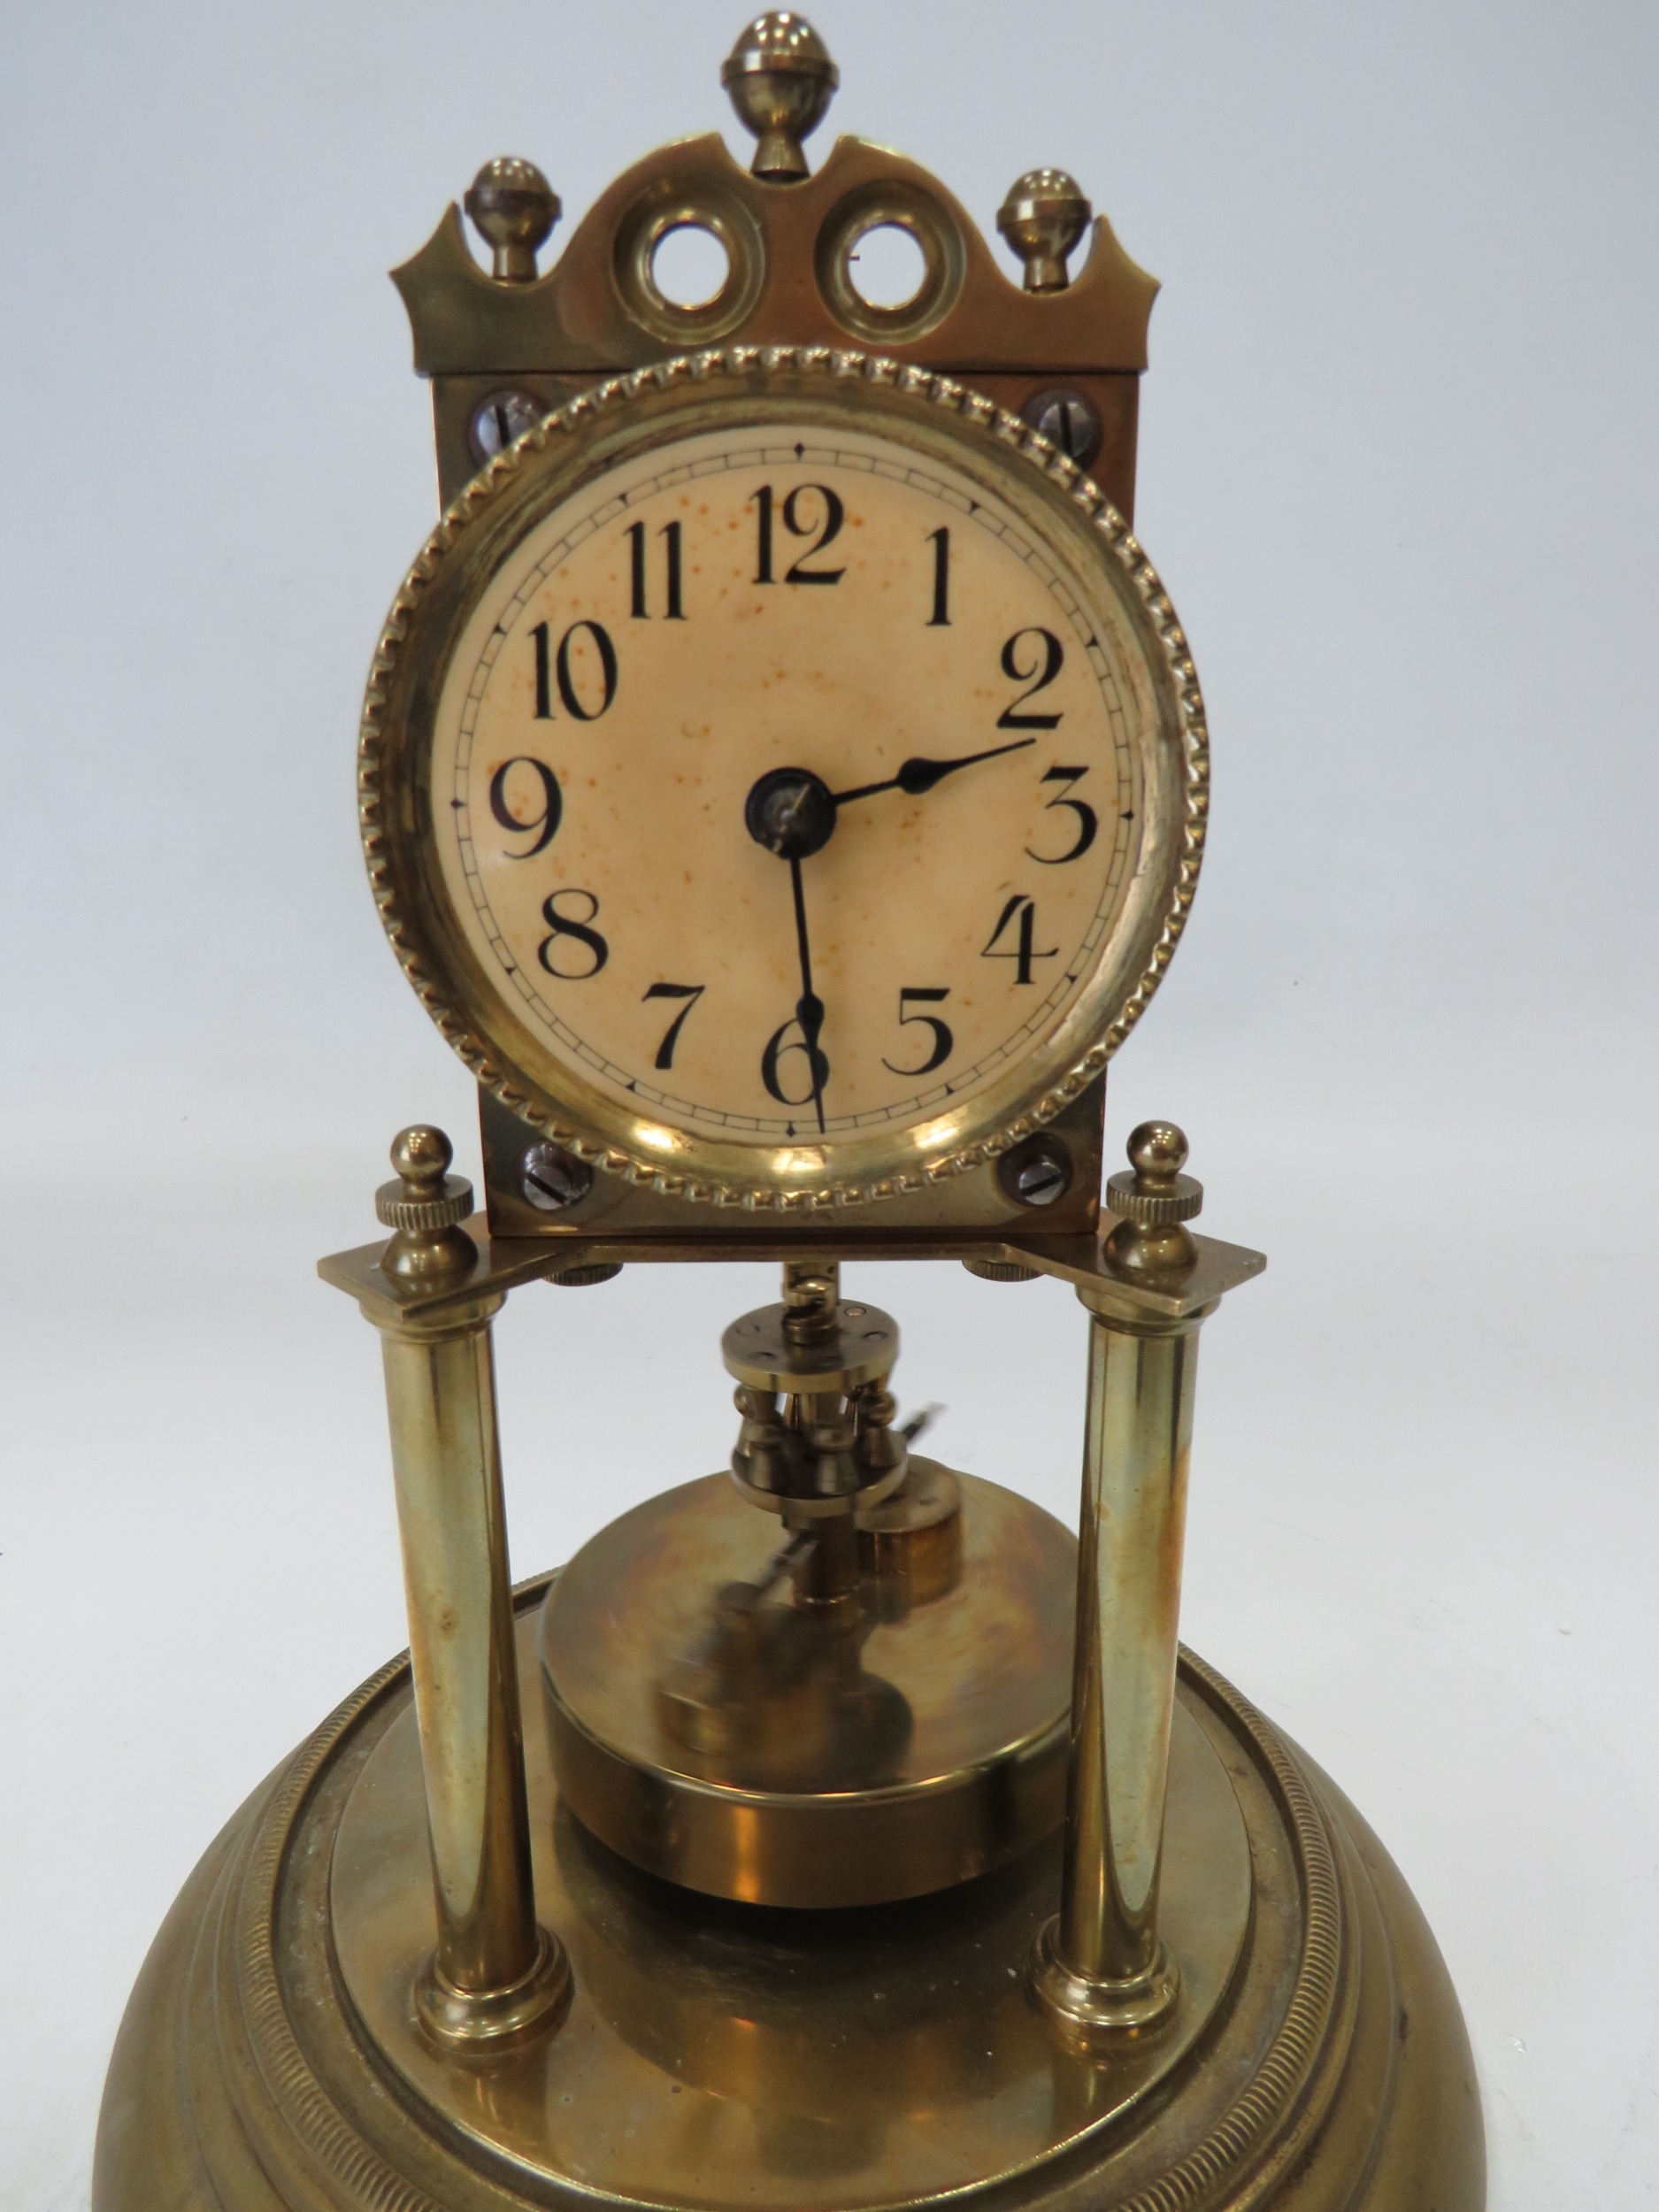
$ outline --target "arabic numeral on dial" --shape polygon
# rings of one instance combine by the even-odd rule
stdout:
[[[1076,818],[1076,834],[1068,849],[1059,853],[1045,855],[1026,849],[1028,857],[1045,865],[1062,865],[1079,858],[1093,846],[1098,833],[1099,818],[1095,809],[1086,802],[1070,795],[1072,788],[1088,772],[1087,766],[1070,767],[1056,764],[1041,780],[1046,785],[1057,783],[1063,787],[1061,793],[1046,803],[1044,810],[1068,810]]]
[[[798,1015],[783,1023],[769,1040],[761,1057],[762,1080],[769,1094],[780,1104],[798,1109],[820,1097],[829,1080],[830,1064],[816,1041],[816,1034],[810,1039]],[[800,1055],[804,1065],[804,1087],[796,1096],[785,1088],[781,1064],[795,1055]]]
[[[777,503],[772,486],[761,486],[753,496],[757,510],[757,584],[772,584],[777,580],[774,572],[774,512],[790,535],[814,541],[784,572],[783,582],[791,585],[831,585],[840,582],[845,568],[828,569],[807,566],[839,536],[845,522],[845,508],[840,496],[826,486],[810,484],[795,486]]]
[[[1057,948],[1041,951],[1035,948],[1034,901],[1027,895],[1014,895],[1006,901],[980,956],[1015,961],[1016,972],[1011,980],[1013,986],[1025,986],[1033,983],[1033,962],[1057,958]],[[1010,933],[1013,942],[1005,945],[1001,941]]]
[[[1013,634],[1002,649],[1001,665],[1005,677],[1026,687],[998,718],[997,727],[1008,729],[1054,730],[1062,719],[1060,711],[1021,712],[1026,702],[1052,685],[1064,667],[1064,653],[1059,639],[1044,628],[1030,627]]]
[[[932,1033],[932,1047],[919,1064],[903,1068],[883,1057],[883,1064],[893,1073],[908,1078],[925,1076],[940,1068],[954,1051],[955,1039],[949,1025],[937,1015],[910,1011],[912,1005],[941,1004],[950,996],[948,987],[907,987],[900,989],[898,1020],[901,1026],[924,1026]]]
[[[600,903],[596,895],[584,888],[563,887],[550,894],[541,909],[550,933],[538,946],[537,958],[548,975],[562,980],[586,980],[598,974],[610,958],[608,941],[590,925],[596,919]],[[560,901],[586,900],[588,911],[576,917],[561,911]],[[559,965],[554,956],[555,947],[564,948],[561,956],[588,963],[571,966]]]
[[[950,531],[947,526],[930,533],[929,539],[934,549],[933,590],[933,610],[926,626],[949,626],[950,619],[949,610]]]
[[[569,626],[554,651],[550,646],[549,625],[544,621],[534,625],[531,633],[534,650],[535,719],[553,719],[551,695],[555,684],[565,711],[576,720],[593,721],[603,715],[614,703],[618,681],[618,664],[614,645],[607,631],[598,622],[584,618]],[[590,703],[596,690],[597,703]]]
[[[551,695],[551,675],[549,625],[544,621],[534,626],[532,632],[534,655],[535,719],[549,719],[552,718]]]
[[[535,833],[534,842],[507,856],[518,860],[530,859],[546,849],[557,830],[562,818],[562,792],[554,771],[534,757],[517,757],[500,764],[490,780],[488,802],[494,819],[506,831],[520,834]],[[514,811],[514,796],[524,799],[527,784],[533,778],[540,784],[540,812],[531,813]],[[515,775],[516,771],[528,772],[527,775]]]
[[[683,537],[681,522],[674,519],[662,527],[657,534],[664,543],[664,619],[685,620],[683,603]],[[643,521],[630,525],[626,533],[630,543],[631,618],[649,619],[650,613],[648,573],[647,534]]]
[[[706,987],[664,981],[650,985],[643,995],[643,1002],[664,1000],[686,1002],[669,1025],[657,1051],[653,1064],[659,1071],[672,1069],[675,1048],[684,1025]]]

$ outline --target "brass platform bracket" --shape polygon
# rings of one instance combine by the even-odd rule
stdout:
[[[1074,1679],[1060,1912],[1040,1931],[1030,1963],[1033,1995],[1069,2042],[1106,2048],[1167,2021],[1179,2001],[1179,1968],[1158,1934],[1157,1909],[1178,1650],[1180,1582],[1199,1328],[1226,1291],[1262,1271],[1264,1256],[1194,1236],[1186,1225],[1201,1210],[1202,1186],[1184,1172],[1188,1143],[1174,1125],[1148,1121],[1128,1140],[1129,1170],[1109,1178],[1104,1202],[1115,1218],[1101,1245],[1102,1273],[1077,1291],[1092,1317],[1080,1522]]]
[[[473,1276],[480,1256],[462,1225],[473,1210],[471,1184],[449,1171],[453,1151],[442,1131],[419,1125],[402,1131],[390,1149],[397,1178],[377,1191],[377,1217],[394,1234],[377,1256],[376,1282],[346,1281],[380,1333],[437,1921],[436,1946],[418,1973],[413,2002],[426,2030],[445,2047],[495,2048],[557,2024],[570,2001],[571,1974],[563,1945],[535,1920],[519,1698],[500,1460],[491,1327],[505,1293],[489,1286],[444,1300]]]

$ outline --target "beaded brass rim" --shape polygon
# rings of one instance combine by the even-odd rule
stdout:
[[[818,349],[735,347],[676,359],[593,388],[494,459],[442,518],[398,592],[374,657],[362,718],[358,780],[360,827],[376,906],[404,972],[434,1023],[480,1083],[514,1114],[611,1174],[673,1194],[718,1205],[803,1212],[876,1202],[980,1166],[1056,1118],[1096,1077],[1150,1002],[1184,926],[1199,875],[1208,807],[1208,739],[1202,702],[1187,641],[1159,578],[1120,515],[1078,467],[1027,424],[949,379],[856,352]],[[835,425],[855,412],[861,424],[975,472],[1036,532],[1064,546],[1073,574],[1099,588],[1139,647],[1154,710],[1138,740],[1148,801],[1133,887],[1086,987],[1056,1025],[994,1083],[934,1122],[895,1132],[870,1130],[826,1143],[753,1145],[674,1128],[604,1097],[522,1030],[466,954],[434,866],[422,777],[447,661],[478,598],[503,557],[565,499],[623,456],[718,425],[801,419]]]

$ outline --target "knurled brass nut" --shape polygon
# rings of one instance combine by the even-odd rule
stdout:
[[[473,1210],[473,1187],[465,1178],[452,1174],[444,1176],[441,1191],[426,1197],[411,1196],[402,1179],[381,1185],[376,1191],[375,1209],[378,1220],[386,1226],[400,1231],[436,1232],[464,1222]]]
[[[1141,1227],[1150,1228],[1177,1225],[1198,1216],[1202,1206],[1202,1185],[1197,1179],[1181,1173],[1158,1185],[1133,1170],[1122,1170],[1109,1177],[1106,1185],[1107,1210]]]

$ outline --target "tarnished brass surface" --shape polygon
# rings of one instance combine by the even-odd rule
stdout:
[[[736,1741],[716,1738],[699,1757],[663,1722],[662,1686],[682,1683],[686,1657],[705,1644],[717,1598],[726,1586],[758,1581],[777,1548],[777,1528],[717,1475],[652,1498],[604,1529],[565,1568],[545,1613],[543,1653],[556,1768],[572,1809],[611,1847],[649,1870],[720,1896],[800,1907],[864,1903],[915,1895],[976,1876],[1020,1853],[1056,1826],[1062,1813],[1076,1554],[1070,1534],[1039,1508],[995,1485],[961,1475],[960,1575],[933,1600],[872,1621],[861,1640],[824,1632],[806,1654],[802,1679]],[[850,1702],[848,1725],[834,1724],[836,1689]],[[789,1636],[791,1652],[810,1635],[805,1622]]]
[[[837,139],[816,174],[783,188],[750,176],[713,134],[672,142],[625,170],[579,221],[555,265],[532,283],[499,284],[479,269],[466,246],[459,208],[450,206],[424,247],[392,273],[411,317],[416,367],[424,374],[528,372],[568,375],[614,373],[710,341],[695,309],[650,310],[617,281],[634,232],[657,206],[672,204],[680,220],[713,227],[735,216],[745,311],[717,334],[749,344],[847,344],[867,336],[840,319],[814,278],[827,239],[873,189],[925,209],[962,269],[961,278],[918,328],[882,339],[884,349],[956,373],[1030,368],[1135,373],[1145,368],[1148,322],[1158,283],[1129,259],[1103,216],[1095,218],[1087,261],[1065,289],[1033,296],[1004,273],[968,212],[933,175],[894,150],[852,136]]]
[[[964,1557],[963,1492],[960,1478],[935,1462],[912,1455],[908,1479],[896,1495],[860,1510],[857,1520],[858,1556],[862,1571],[884,1587],[883,1602],[897,1618],[911,1607],[929,1603],[954,1589],[961,1577]]]
[[[738,38],[720,73],[739,118],[758,140],[750,172],[758,178],[794,180],[807,175],[809,167],[800,142],[818,127],[839,83],[839,71],[810,25],[795,11],[770,11],[755,20]]]
[[[1035,1985],[1041,1998],[1081,2032],[1140,2030],[1166,2012],[1178,1998],[1177,1970],[1157,1929],[1167,1756],[1174,1698],[1183,1540],[1199,1324],[1194,1320],[1167,1324],[1162,1333],[1118,1333],[1096,1317],[1090,1327],[1089,1383],[1079,1549],[1079,1604],[1061,1915],[1046,1934]]]
[[[1060,390],[1091,413],[1099,429],[1087,464],[1120,513],[1133,518],[1138,386],[1156,281],[1129,260],[1103,217],[1093,223],[1087,256],[1072,280],[1066,261],[1090,222],[1080,187],[1059,170],[1033,171],[1012,186],[999,220],[1025,280],[1018,286],[956,199],[927,171],[889,148],[843,136],[812,177],[799,142],[818,122],[837,80],[833,63],[800,16],[775,11],[741,35],[721,74],[741,118],[761,139],[749,175],[714,134],[666,144],[620,175],[577,226],[556,265],[537,277],[529,230],[557,212],[557,200],[531,164],[511,159],[488,165],[473,185],[482,234],[495,250],[495,280],[476,268],[453,204],[426,246],[393,273],[411,318],[417,368],[433,380],[441,500],[448,505],[480,464],[468,429],[479,403],[508,388],[553,410],[592,381],[720,338],[748,343],[872,343],[908,362],[964,375],[1017,415],[1041,394]],[[657,287],[652,263],[662,238],[686,225],[709,231],[726,250],[728,277],[710,303],[678,303]],[[925,277],[910,300],[879,305],[861,294],[854,264],[861,239],[880,225],[907,231],[921,251]],[[541,188],[511,204],[519,227],[505,242],[497,173]]]
[[[795,2212],[938,2202],[947,2191],[1019,2212],[1478,2212],[1484,2198],[1481,2132],[1466,2039],[1433,1940],[1383,1851],[1347,1803],[1215,1676],[1184,1660],[1169,1818],[1164,1923],[1204,2035],[1156,2037],[1100,2066],[1068,2054],[1021,1995],[1018,1962],[1059,1893],[1057,1843],[944,1898],[856,1913],[785,1914],[710,1902],[634,1873],[556,1811],[534,1731],[528,1758],[538,1908],[571,1946],[576,1997],[558,2036],[488,2061],[444,2055],[416,2034],[408,2005],[431,1914],[415,1733],[402,1659],[357,1692],[234,1820],[184,1889],[141,1975],[111,2062],[93,2177],[93,2212],[503,2212],[626,2204]],[[1233,1953],[1225,1924],[1240,1906],[1228,1836],[1248,1842],[1250,1933],[1219,2003],[1206,1993]],[[532,1681],[534,1619],[521,1611],[520,1665]]]
[[[569,1969],[561,1944],[535,1921],[490,1327],[503,1297],[489,1294],[433,1319],[403,1311],[379,1318],[418,1717],[436,1934],[419,1976],[415,2000],[426,2032],[457,2047],[492,2046],[552,2024],[569,1998]],[[449,1172],[453,1150],[442,1130],[419,1125],[401,1132],[390,1148],[397,1179],[377,1192],[378,1217],[395,1231],[381,1263],[397,1284],[425,1288],[469,1275],[478,1254],[460,1225],[471,1210],[471,1185]]]
[[[1074,179],[1065,171],[1046,167],[1025,173],[1012,186],[997,216],[998,229],[1024,264],[1024,290],[1029,294],[1051,294],[1065,289],[1069,281],[1067,259],[1089,224],[1091,205]]]
[[[357,1300],[372,1320],[407,1312],[435,1317],[474,1300],[594,1263],[718,1263],[737,1257],[785,1261],[842,1251],[849,1240],[845,1226],[815,1231],[811,1219],[749,1223],[739,1240],[728,1218],[712,1219],[702,1234],[598,1236],[555,1241],[493,1235],[481,1213],[465,1224],[477,1256],[469,1272],[450,1283],[420,1286],[388,1276],[382,1263],[388,1247],[380,1242],[330,1255],[317,1264],[321,1279]],[[1205,1236],[1194,1237],[1198,1258],[1180,1281],[1137,1283],[1129,1291],[1104,1263],[1100,1236],[882,1234],[883,1211],[857,1239],[862,1258],[888,1260],[984,1258],[1025,1265],[1075,1286],[1092,1310],[1133,1318],[1144,1309],[1177,1319],[1194,1312],[1263,1271],[1263,1254]],[[1110,1233],[1117,1225],[1109,1216],[1102,1225]]]
[[[835,1307],[838,1327],[807,1343],[794,1340],[785,1325],[788,1309],[781,1304],[757,1310],[733,1322],[722,1335],[721,1352],[727,1371],[739,1381],[769,1392],[805,1390],[845,1393],[887,1374],[896,1360],[900,1339],[896,1322],[882,1310],[854,1302]]]
[[[1042,1931],[1033,1962],[1033,1991],[1064,2031],[1091,2040],[1143,2033],[1179,2003],[1180,1967],[1157,1928],[1167,1768],[1175,1696],[1183,1555],[1199,1329],[1212,1306],[1197,1302],[1171,1316],[1148,1292],[1185,1290],[1201,1264],[1200,1246],[1185,1225],[1202,1210],[1202,1186],[1182,1172],[1189,1148],[1172,1123],[1141,1124],[1127,1141],[1131,1170],[1112,1176],[1107,1190],[1121,1217],[1101,1248],[1103,1264],[1120,1281],[1105,1311],[1090,1291],[1080,1294],[1092,1309],[1079,1556],[1077,1621],[1061,1911]]]
[[[579,1201],[549,1216],[525,1202],[518,1164],[540,1133],[482,1089],[479,1097],[486,1202],[492,1230],[497,1236],[562,1241],[597,1237],[720,1238],[727,1256],[754,1238],[776,1240],[777,1223],[736,1210],[711,1225],[707,1207],[599,1173]],[[1074,1170],[1069,1185],[1054,1202],[1039,1209],[1020,1204],[1003,1189],[995,1158],[965,1173],[885,1201],[878,1218],[858,1225],[857,1249],[872,1233],[890,1238],[984,1238],[1038,1228],[1045,1235],[1092,1235],[1098,1227],[1105,1085],[1103,1075],[1048,1125],[1048,1136],[1064,1147]]]

